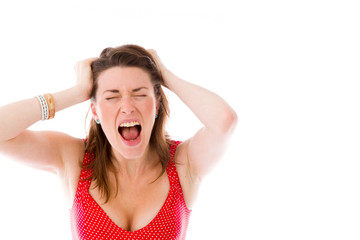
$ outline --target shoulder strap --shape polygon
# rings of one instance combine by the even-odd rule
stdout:
[[[83,160],[83,162],[80,177],[80,182],[87,182],[89,184],[91,183],[92,169],[87,169],[86,166],[90,164],[94,159],[94,158],[93,154],[89,153],[90,152],[85,152]]]
[[[176,150],[181,141],[172,141],[172,143],[170,146],[169,153],[170,151],[170,159],[168,163],[167,170],[168,176],[170,181],[170,185],[173,187],[177,186],[179,182],[178,175],[176,168],[175,161],[175,156]]]
[[[172,141],[172,144],[170,146],[170,151],[169,149],[170,153],[170,157],[173,162],[174,162],[174,158],[175,156],[176,150],[178,146],[181,142],[182,141]]]

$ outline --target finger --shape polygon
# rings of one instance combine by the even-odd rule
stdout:
[[[90,58],[77,62],[75,66],[74,67],[75,71],[77,71],[83,68],[90,67],[93,62],[99,58],[97,57],[92,57],[94,58]]]
[[[153,58],[158,58],[157,52],[153,49],[148,49],[147,51],[150,53]]]
[[[99,58],[97,57],[91,57],[93,58],[89,58],[84,60],[86,63],[90,63],[90,64]]]

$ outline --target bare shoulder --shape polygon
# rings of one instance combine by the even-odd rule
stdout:
[[[174,162],[175,162],[178,173],[182,175],[185,174],[188,168],[187,155],[187,151],[189,142],[188,140],[183,142],[182,142],[177,146],[174,158]]]
[[[82,139],[76,138],[64,133],[51,131],[37,131],[25,130],[16,137],[10,140],[0,143],[0,152],[11,159],[28,166],[34,168],[54,173],[58,175],[64,183],[65,189],[72,189],[74,184],[76,184],[79,176],[81,167],[80,166],[84,153],[85,147],[84,143]]]
[[[81,165],[84,157],[85,151],[85,144],[83,140],[78,138],[67,137],[67,141],[62,145],[62,155],[63,167],[58,174],[61,180],[65,194],[70,206],[75,195],[81,171]]]
[[[195,174],[191,169],[191,164],[189,156],[189,150],[191,142],[191,139],[187,139],[189,140],[184,141],[178,145],[178,146],[175,153],[175,162],[177,170],[180,176],[179,177],[184,179],[186,181],[192,181],[188,183],[191,184],[197,184],[199,181],[198,177]]]
[[[185,201],[188,208],[188,209],[192,209],[193,206],[196,200],[196,199],[200,184],[200,181],[194,176],[191,173],[190,165],[188,159],[188,149],[190,140],[186,140],[180,144],[179,145],[176,150],[174,159],[175,161],[176,167],[179,177],[180,182],[184,196]]]
[[[64,192],[68,201],[70,205],[74,199],[78,183],[80,177],[81,169],[82,162],[85,154],[85,142],[83,139],[74,137],[64,133],[49,132],[49,137],[51,137],[54,144],[59,145],[56,148],[60,157],[61,161],[60,167],[57,168],[57,174],[60,179],[62,183]]]
[[[65,138],[63,143],[62,144],[62,150],[61,148],[62,154],[62,159],[64,166],[63,172],[70,171],[68,170],[74,168],[78,167],[79,169],[83,158],[85,150],[85,144],[83,139],[71,137],[72,136],[67,136],[69,137]]]

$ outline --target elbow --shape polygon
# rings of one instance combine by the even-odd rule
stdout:
[[[222,113],[222,117],[221,124],[218,126],[221,126],[220,129],[221,134],[226,135],[232,135],[232,134],[235,130],[238,121],[238,117],[236,113],[233,109],[230,108]]]
[[[234,132],[237,125],[238,119],[238,117],[235,111],[232,108],[231,112],[228,117],[228,130],[231,134],[232,133]]]

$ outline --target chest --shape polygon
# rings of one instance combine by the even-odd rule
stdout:
[[[154,182],[138,183],[131,183],[123,181],[124,182],[119,181],[118,188],[118,193],[115,197],[114,193],[110,198],[109,201],[105,203],[98,188],[94,188],[94,183],[92,182],[89,189],[89,193],[93,199],[110,219],[113,222],[119,227],[127,231],[136,231],[146,226],[154,219],[161,209],[166,201],[170,190],[170,185],[167,174],[165,172],[161,177]]]

